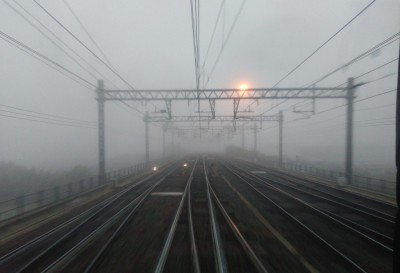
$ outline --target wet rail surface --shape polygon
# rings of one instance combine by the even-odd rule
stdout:
[[[313,191],[338,201],[342,201],[354,206],[358,206],[362,209],[393,220],[396,214],[397,208],[396,206],[376,199],[345,190],[339,187],[334,187],[326,184],[320,183],[314,180],[301,175],[302,174],[295,175],[287,172],[272,168],[258,165],[243,161],[239,161],[241,166],[249,170],[263,170],[267,172],[264,176],[267,177],[273,177],[276,179],[280,179],[287,182],[292,183],[299,187],[303,187],[308,190]]]
[[[3,254],[0,258],[0,272],[42,272],[50,269],[48,267],[77,245],[84,247],[88,240],[97,235],[99,235],[108,228],[115,224],[138,199],[143,192],[154,184],[159,182],[170,170],[166,170],[157,175],[144,179],[136,184],[128,187],[121,191],[107,198],[93,206],[81,212],[72,218],[64,218],[64,222],[50,229],[42,228],[33,232],[33,236],[26,236],[32,238],[28,241],[24,240],[18,241],[14,249]]]
[[[287,177],[273,170],[268,169],[265,174],[259,173],[252,175],[262,179],[259,181],[265,181],[313,205],[341,222],[345,223],[353,228],[362,232],[391,248],[393,244],[393,236],[395,221],[390,212],[396,207],[385,203],[363,197],[363,205],[357,202],[360,198],[359,194],[353,194],[346,192],[345,196],[325,191],[326,186],[322,185],[307,184],[307,180],[293,179],[291,176]],[[251,171],[256,167],[249,164],[241,164],[243,170]],[[338,193],[344,193],[339,188]],[[336,188],[330,188],[332,192]],[[377,202],[382,206],[376,206]]]
[[[193,173],[193,179],[189,181],[188,190],[184,202],[186,207],[180,217],[177,229],[164,267],[158,271],[153,272],[263,272],[267,272],[259,260],[253,261],[257,258],[255,253],[249,253],[249,248],[244,247],[242,243],[248,244],[243,237],[241,242],[234,231],[233,227],[229,225],[231,220],[226,214],[224,206],[222,205],[210,184],[207,165],[202,159],[197,165]],[[189,249],[191,250],[185,254],[182,250]],[[190,243],[184,240],[184,238],[190,239]]]
[[[390,272],[391,261],[390,238],[386,242],[373,235],[380,223],[384,223],[391,218],[359,210],[370,205],[366,200],[353,211],[350,207],[353,201],[345,202],[345,196],[340,196],[340,201],[331,199],[332,192],[324,195],[323,190],[301,178],[286,177],[280,172],[251,173],[260,166],[211,159],[193,158],[186,167],[180,162],[149,179],[100,203],[82,211],[75,221],[71,220],[52,233],[40,237],[30,245],[20,244],[21,249],[15,252],[4,250],[0,263],[0,272],[224,272]],[[390,225],[378,231],[390,233]],[[31,239],[41,232],[37,230],[27,237]],[[362,229],[363,225],[371,230]],[[372,237],[376,242],[367,238]]]
[[[380,242],[388,247],[392,248],[393,243],[394,219],[388,214],[384,214],[378,211],[370,209],[370,207],[361,206],[353,203],[352,199],[340,199],[333,195],[328,195],[321,191],[310,188],[303,184],[297,184],[280,176],[278,177],[271,175],[269,170],[267,174],[258,174],[252,175],[250,171],[249,175],[255,177],[258,181],[270,183],[278,188],[283,190],[312,205],[334,218]],[[243,169],[249,171],[251,167],[250,165]],[[373,200],[374,204],[377,201]]]
[[[297,233],[302,229],[298,226],[302,226],[305,233],[301,234],[299,238],[294,238],[289,241],[294,243],[306,233],[313,234],[314,239],[317,238],[326,248],[330,248],[335,254],[330,257],[338,257],[334,264],[337,265],[343,264],[352,265],[346,269],[336,270],[336,272],[390,272],[392,261],[392,252],[390,247],[375,241],[364,234],[360,234],[360,231],[341,223],[335,219],[313,207],[309,203],[305,202],[273,184],[270,180],[261,179],[256,175],[239,167],[225,164],[221,166],[226,174],[233,180],[242,191],[247,192],[251,189],[250,195],[254,197],[254,192],[258,192],[258,195],[263,197],[258,206],[263,207],[267,206],[269,215],[265,214],[272,222],[282,216],[281,222],[275,224],[282,229],[287,229],[292,226],[292,232]],[[303,254],[310,253],[313,257],[308,258],[320,257],[318,261],[325,261],[326,264],[330,264],[327,253],[320,255],[324,252],[324,248],[313,247],[313,251],[305,250],[303,245],[309,246],[311,241],[306,240],[298,246]],[[287,224],[284,228],[282,225],[283,222]],[[280,211],[281,216],[276,214]],[[288,238],[290,238],[290,234],[287,234]]]

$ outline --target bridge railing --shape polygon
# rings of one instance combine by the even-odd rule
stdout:
[[[0,201],[0,221],[1,221],[40,209],[52,205],[66,201],[70,198],[76,197],[82,194],[88,193],[109,185],[116,181],[130,177],[140,175],[150,168],[154,164],[159,164],[159,161],[152,161],[147,168],[145,163],[141,163],[131,166],[111,171],[106,173],[106,184],[100,184],[97,176],[89,177],[81,180],[44,189],[29,194],[21,195],[17,197],[2,201]]]
[[[287,162],[283,164],[283,168],[289,170],[296,171],[308,174],[325,179],[334,181],[341,185],[347,185],[356,187],[371,191],[378,192],[386,194],[394,195],[396,190],[396,182],[392,181],[376,178],[358,175],[353,175],[351,181],[346,181],[344,172],[337,171],[301,164]],[[275,167],[279,166],[276,162]]]

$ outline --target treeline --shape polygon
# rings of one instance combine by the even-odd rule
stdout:
[[[13,163],[0,162],[0,200],[10,199],[21,195],[28,194],[41,190],[64,184],[78,181],[82,179],[90,177],[93,173],[88,167],[82,166],[78,166],[74,167],[70,170],[63,172],[51,172],[17,165]]]

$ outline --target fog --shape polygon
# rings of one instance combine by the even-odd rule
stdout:
[[[0,161],[46,170],[67,170],[78,164],[96,168],[98,158],[97,106],[95,87],[98,79],[104,80],[105,87],[112,89],[128,89],[128,85],[89,52],[33,1],[5,0],[0,2],[0,30],[58,63],[93,85],[71,76],[72,80],[44,63],[13,46],[1,36],[0,141]],[[201,71],[201,88],[238,88],[241,83],[247,83],[249,88],[271,87],[335,33],[367,5],[370,1],[352,0],[323,1],[309,0],[268,1],[253,0],[246,1],[236,23],[235,19],[243,1],[226,1],[206,62],[206,55],[221,1],[200,1],[200,63],[205,66]],[[73,15],[66,4],[70,6],[119,75],[136,89],[149,89],[196,88],[190,1],[139,1],[117,0],[113,1],[39,0],[42,6],[104,61],[108,62]],[[242,100],[239,107],[242,111],[252,102],[250,115],[274,115],[284,110],[284,158],[296,158],[309,161],[322,161],[344,164],[346,107],[339,107],[346,103],[344,99],[317,100],[315,114],[303,120],[304,115],[293,113],[293,105],[297,103],[296,110],[311,110],[311,101],[295,100],[267,100],[255,102]],[[395,108],[396,92],[381,93],[396,89],[398,60],[354,80],[358,83],[369,83],[357,88],[354,109],[354,165],[371,164],[394,166],[395,142]],[[336,69],[399,31],[400,21],[400,2],[396,0],[384,0],[373,4],[292,74],[280,83],[278,87],[301,87]],[[143,115],[147,111],[152,115],[166,106],[160,102],[144,103],[134,102],[122,103],[106,101],[106,164],[108,169],[126,162],[127,166],[144,160],[145,137]],[[241,131],[226,123],[213,123],[216,128],[207,130],[209,124],[203,123],[201,132],[195,130],[199,125],[177,123],[169,126],[185,128],[184,133],[174,134],[172,129],[166,133],[167,156],[177,152],[223,152],[227,145],[241,146]],[[349,77],[355,77],[398,58],[399,39],[377,52],[337,72],[317,84],[322,87],[332,87],[346,82]],[[258,132],[258,151],[267,155],[278,155],[278,128],[276,122],[264,122]],[[150,123],[150,160],[162,157],[162,123]],[[196,115],[198,101],[172,102],[172,115]],[[216,102],[216,115],[233,115],[233,101]],[[26,13],[21,6],[82,57],[77,56]],[[245,133],[245,149],[253,149],[254,130],[247,129]],[[22,18],[21,13],[59,46],[55,45]],[[58,47],[64,49],[81,63],[80,67]],[[201,103],[201,111],[209,111],[208,101]],[[14,108],[38,112],[43,114],[22,111]]]

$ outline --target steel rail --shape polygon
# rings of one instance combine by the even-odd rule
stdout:
[[[334,198],[340,199],[372,211],[385,216],[394,221],[395,217],[391,215],[375,209],[374,208],[350,201],[343,197],[334,195],[334,194],[325,191],[308,185],[304,186],[314,190],[333,197]],[[325,187],[341,192],[345,194],[354,195],[358,197],[359,198],[364,199],[364,201],[371,201],[376,202],[383,205],[388,206],[392,208],[396,208],[396,206],[394,206],[388,203],[382,202],[382,201],[366,197],[360,194],[353,192],[349,192],[342,189],[334,188],[331,186],[327,185],[323,185]],[[285,179],[285,176],[290,177],[291,177],[291,182],[298,183],[300,182],[293,181],[293,179],[297,179],[320,186],[322,186],[316,182],[304,179],[304,178],[295,177],[294,175],[288,174],[283,174],[275,170],[274,171],[278,173],[276,174],[270,174],[284,179]]]
[[[176,212],[172,223],[165,241],[164,246],[162,250],[158,259],[156,267],[154,271],[154,273],[162,273],[170,250],[175,233],[179,219],[181,215],[182,209],[185,202],[184,202],[188,193],[189,186],[193,178],[193,174],[197,163],[197,160],[194,165],[186,186],[180,202]]]
[[[200,267],[198,256],[196,240],[195,239],[193,221],[192,211],[191,200],[191,188],[192,180],[190,180],[189,185],[189,192],[187,201],[188,203],[188,212],[189,220],[188,218],[189,225],[189,229],[191,245],[192,260],[193,264],[193,268],[195,273],[199,273],[201,272]],[[194,164],[197,164],[197,160],[196,163]]]
[[[127,193],[133,189],[136,188],[137,184],[136,184],[131,187],[125,190],[114,198],[113,198],[101,208],[88,217],[85,217],[83,221],[81,222],[76,226],[70,230],[60,238],[54,242],[48,247],[42,251],[32,259],[15,273],[30,272],[29,268],[36,263],[37,259],[38,260],[61,243],[66,240],[80,228],[90,221],[95,217],[101,213],[106,208],[114,204],[115,201],[119,199]],[[164,175],[156,184],[160,183],[161,181],[165,179]],[[141,184],[145,182],[141,181]],[[147,180],[149,179],[144,179]]]
[[[394,239],[393,238],[381,233],[363,225],[357,223],[351,220],[345,218],[341,216],[334,213],[330,212],[326,210],[321,210],[328,214],[332,217],[340,219],[338,220],[340,221],[347,222],[347,224],[356,226],[356,227],[364,230],[364,232],[368,232],[373,234],[374,236],[378,237],[381,243],[384,244],[389,247],[393,245],[394,241]],[[383,240],[384,242],[384,243],[382,242]]]
[[[340,206],[345,207],[350,209],[361,213],[393,224],[396,222],[394,221],[380,216],[363,210],[347,204],[319,195],[314,194],[298,188],[278,181],[273,180],[273,179],[257,175],[253,176],[259,178],[257,179],[267,180],[273,183],[292,189],[292,190],[300,192],[310,196],[324,200]],[[340,199],[352,204],[358,207],[366,208],[367,210],[371,210],[370,208],[354,203],[343,198],[339,198],[331,194],[328,194],[328,195],[337,199]],[[308,185],[300,184],[306,188],[312,189],[318,192],[322,192],[320,190],[310,187],[306,186]],[[246,170],[236,167],[242,171],[248,172]],[[373,211],[381,214],[383,214],[378,211],[372,210]],[[297,184],[301,183],[290,181]],[[282,179],[284,178],[280,177],[278,177]]]
[[[20,255],[23,251],[28,251],[32,248],[64,228],[65,228],[70,224],[72,224],[79,221],[81,226],[83,222],[80,222],[83,218],[85,222],[89,221],[87,217],[91,214],[90,218],[97,214],[105,209],[128,192],[134,189],[155,176],[151,174],[151,176],[144,179],[135,184],[112,196],[90,208],[76,216],[66,221],[46,232],[8,253],[0,257],[0,265],[1,265],[14,258]]]
[[[219,273],[228,273],[228,268],[225,255],[225,251],[224,251],[217,220],[216,218],[216,214],[210,192],[210,185],[204,159],[203,161],[203,167],[205,178],[207,189],[207,197],[210,215],[210,220],[212,235],[214,250],[214,255],[216,266],[216,271]]]
[[[77,256],[79,252],[80,252],[97,236],[102,233],[105,229],[109,227],[113,224],[131,207],[139,200],[141,200],[146,193],[144,192],[126,205],[126,206],[119,210],[117,214],[114,215],[79,242],[72,248],[43,270],[41,271],[42,273],[49,272],[59,272]]]
[[[113,233],[107,241],[92,260],[88,266],[85,269],[83,273],[94,272],[94,271],[101,260],[110,246],[117,237],[127,225],[130,221],[133,216],[134,212],[139,208],[148,197],[153,190],[170,174],[178,168],[178,166],[174,167],[176,168],[173,168],[165,175],[152,186],[143,193],[143,197],[141,198],[137,204],[126,217],[123,221]]]
[[[252,185],[225,164],[223,162],[222,164],[225,168],[231,172],[252,189],[257,193],[267,200],[292,220],[299,225],[308,232],[333,251],[334,252],[345,260],[357,269],[358,272],[368,273],[363,268],[344,254],[340,252],[340,251],[319,235],[314,231],[299,220],[285,209],[278,204],[254,186]]]
[[[379,246],[388,251],[393,252],[392,248],[387,246],[365,234],[348,225],[333,217],[319,209],[304,201],[281,189],[274,186],[267,182],[252,174],[248,174],[252,177],[253,177],[253,181],[261,185],[275,190],[291,198],[317,212],[327,218],[332,220],[337,223],[365,238]],[[254,179],[259,180],[263,181],[262,182],[256,181],[254,181]]]
[[[263,273],[268,273],[268,272],[261,261],[260,260],[242,234],[237,226],[233,221],[226,210],[225,209],[222,204],[211,185],[211,184],[208,183],[208,187],[210,188],[210,191],[218,206],[229,227],[230,227],[233,233],[239,242],[243,249],[255,268],[256,268],[258,272]]]

